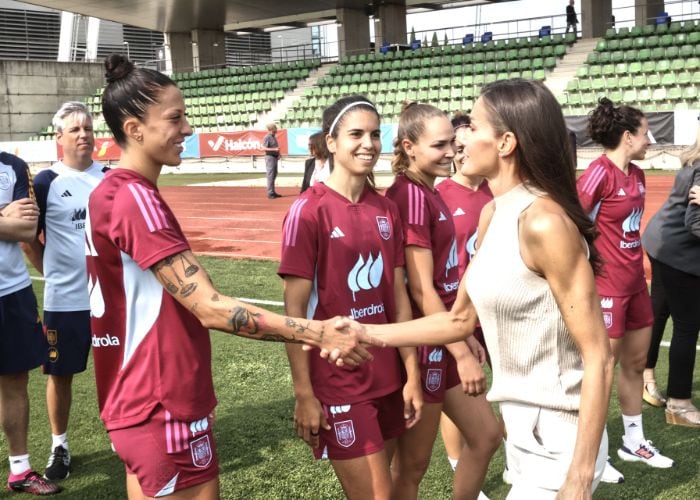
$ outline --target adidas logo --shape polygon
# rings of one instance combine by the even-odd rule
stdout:
[[[456,216],[465,215],[465,212],[460,208],[462,207],[459,207],[454,211],[453,216]]]
[[[331,233],[330,239],[331,238],[332,239],[336,238],[340,238],[345,237],[345,235],[340,228],[336,226]]]
[[[619,196],[626,196],[626,193],[621,187],[617,194]]]
[[[72,195],[68,189],[61,194],[61,197],[72,197]]]
[[[443,221],[447,220],[447,218],[443,212],[440,212],[440,215],[438,221]]]

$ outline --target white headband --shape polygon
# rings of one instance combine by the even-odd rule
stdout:
[[[376,107],[367,101],[355,101],[345,106],[338,114],[331,124],[328,134],[332,136],[334,129],[342,115],[344,114],[351,108],[358,105],[365,105],[370,107],[376,111]]]

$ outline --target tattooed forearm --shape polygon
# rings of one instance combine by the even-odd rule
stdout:
[[[266,341],[277,342],[299,342],[295,340],[289,340],[285,338],[278,335],[272,334],[263,334],[260,338],[260,340]]]
[[[294,329],[297,334],[304,335],[308,335],[309,331],[319,336],[319,344],[323,339],[323,329],[320,332],[310,328],[310,322],[304,325],[291,318],[287,317],[285,320],[285,324],[286,326]],[[296,340],[295,335],[291,339]]]
[[[196,314],[196,310],[198,309],[199,304],[195,302],[190,308],[189,310],[192,314]]]
[[[238,306],[231,311],[232,315],[229,322],[233,332],[236,334],[242,331],[249,334],[257,334],[259,330],[259,326],[258,323],[261,316],[259,313],[251,313],[246,308]]]

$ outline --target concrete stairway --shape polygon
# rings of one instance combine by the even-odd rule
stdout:
[[[559,96],[563,94],[569,81],[576,76],[577,69],[584,64],[589,53],[594,50],[600,38],[593,38],[589,39],[579,39],[570,48],[567,53],[547,77],[545,83],[555,96]]]
[[[325,64],[316,69],[312,70],[307,78],[299,83],[295,89],[287,93],[283,99],[272,108],[269,112],[259,115],[258,119],[254,126],[257,129],[264,128],[268,123],[276,122],[287,113],[294,103],[302,97],[308,89],[316,86],[318,80],[327,75],[336,65],[336,63]]]

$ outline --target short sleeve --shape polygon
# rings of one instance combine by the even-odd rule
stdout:
[[[281,256],[278,274],[282,277],[289,275],[312,280],[314,279],[318,253],[318,243],[319,223],[317,215],[316,204],[308,197],[302,196],[293,203],[284,219],[282,235]]]
[[[109,233],[112,240],[118,248],[127,254],[144,270],[167,257],[189,249],[189,246],[173,214],[156,189],[143,183],[133,182],[121,187],[115,196],[111,223]]]
[[[14,157],[14,161],[12,163],[13,169],[15,173],[16,181],[13,188],[13,196],[12,200],[14,201],[29,197],[29,167],[24,161],[17,157]]]
[[[607,173],[604,165],[598,163],[594,163],[577,179],[577,190],[580,202],[584,211],[588,214],[593,213],[597,204],[602,200],[604,191],[607,183]]]
[[[406,246],[413,245],[428,249],[432,249],[431,233],[431,215],[424,191],[418,185],[407,182],[392,192],[391,198],[397,206],[402,223],[404,238],[404,243]]]

